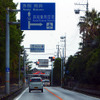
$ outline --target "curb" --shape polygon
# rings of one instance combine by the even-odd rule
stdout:
[[[83,93],[88,95],[93,96],[100,98],[100,91],[98,91],[94,92],[94,90],[88,91],[87,89],[83,89],[75,88],[77,89],[73,88],[75,89],[72,88],[64,87],[62,88],[67,89],[72,91],[76,91],[80,93]]]

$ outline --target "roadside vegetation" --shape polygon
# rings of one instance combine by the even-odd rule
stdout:
[[[85,16],[81,17],[80,18],[80,22],[78,24],[79,29],[80,27],[80,32],[82,40],[82,41],[83,42],[79,43],[80,51],[76,52],[77,53],[73,56],[71,55],[68,59],[66,64],[65,62],[65,66],[66,68],[65,73],[63,81],[64,85],[70,87],[74,88],[77,87],[92,89],[100,90],[100,13],[94,9],[90,12],[86,12]],[[61,76],[61,60],[58,58],[56,58],[54,64],[54,85],[56,84],[60,85],[61,83],[59,76],[60,78]]]
[[[53,72],[53,85],[59,86],[60,84],[61,86],[61,58],[56,58],[58,59],[55,59]]]
[[[76,83],[78,84],[82,84],[87,85],[87,87],[91,85],[92,86],[97,88],[95,89],[100,89],[100,12],[97,12],[94,8],[92,11],[86,12],[85,16],[80,17],[80,21],[78,24],[79,29],[80,27],[80,32],[82,40],[83,41],[79,44],[80,46],[80,51],[76,52],[77,53],[73,56],[70,56],[68,59],[66,64],[65,65],[66,69],[65,74],[63,81],[65,85],[69,85],[71,83],[75,85]],[[19,55],[19,51],[21,55],[22,54],[24,49],[23,48],[21,45],[22,42],[24,37],[23,31],[20,30],[20,25],[10,25],[10,79],[11,83],[16,82],[18,83],[18,73]],[[6,8],[9,7],[9,9],[16,9],[17,5],[18,4],[13,3],[13,0],[0,0],[0,84],[5,84],[5,67],[6,69],[5,63],[6,37]],[[54,70],[53,76],[54,84],[57,85],[61,85],[61,60],[60,58],[56,58],[54,64]],[[10,12],[10,22],[15,22],[17,21],[16,16],[17,13],[15,12]],[[30,62],[29,63],[27,58],[27,64],[25,65],[29,66],[27,68],[28,71],[31,67]],[[23,69],[23,56],[21,56],[21,69]],[[21,77],[23,77],[23,73],[21,73]]]
[[[23,31],[20,30],[20,25],[10,25],[10,79],[11,83],[15,83],[16,81],[18,84],[18,68],[19,56],[19,52],[20,50],[22,54],[23,51],[23,46],[22,48],[21,43],[23,40],[24,36]],[[0,84],[5,84],[5,70],[6,66],[5,64],[5,60],[6,56],[5,58],[6,42],[6,11],[7,13],[6,8],[9,7],[9,9],[16,9],[17,5],[18,4],[13,3],[13,0],[0,0]],[[14,12],[10,12],[10,22],[14,22],[18,21],[16,19],[16,14],[18,13]],[[21,55],[21,68],[23,65],[23,58]],[[21,78],[23,76],[22,72],[21,74]]]
[[[67,63],[65,64],[66,68],[66,72],[69,72],[65,74],[66,82],[65,82],[68,86],[68,82],[71,83],[71,82],[75,82],[79,84],[83,84],[83,85],[85,84],[88,88],[88,86],[92,86],[97,89],[100,89],[100,13],[99,13],[94,9],[90,12],[86,12],[85,16],[84,17],[80,17],[81,22],[78,23],[78,25],[80,28],[80,34],[83,36],[81,37],[83,41],[80,44],[80,51],[75,54],[74,56],[70,56],[68,59]]]

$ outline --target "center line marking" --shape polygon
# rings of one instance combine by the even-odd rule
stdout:
[[[60,100],[64,100],[58,96],[46,88],[44,86],[44,90],[45,89],[49,92],[55,96]]]

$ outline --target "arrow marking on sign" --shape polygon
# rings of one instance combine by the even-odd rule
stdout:
[[[30,21],[28,21],[28,29],[30,29],[30,26],[42,26],[44,24],[40,23],[30,23]]]
[[[31,13],[29,11],[28,14],[29,18],[31,15]]]
[[[44,24],[40,23],[30,23],[30,25],[37,26],[42,26]]]

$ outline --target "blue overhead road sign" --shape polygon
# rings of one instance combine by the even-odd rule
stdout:
[[[30,52],[44,52],[45,50],[45,45],[43,44],[31,44],[30,47]]]
[[[55,30],[55,3],[21,3],[21,30]]]

